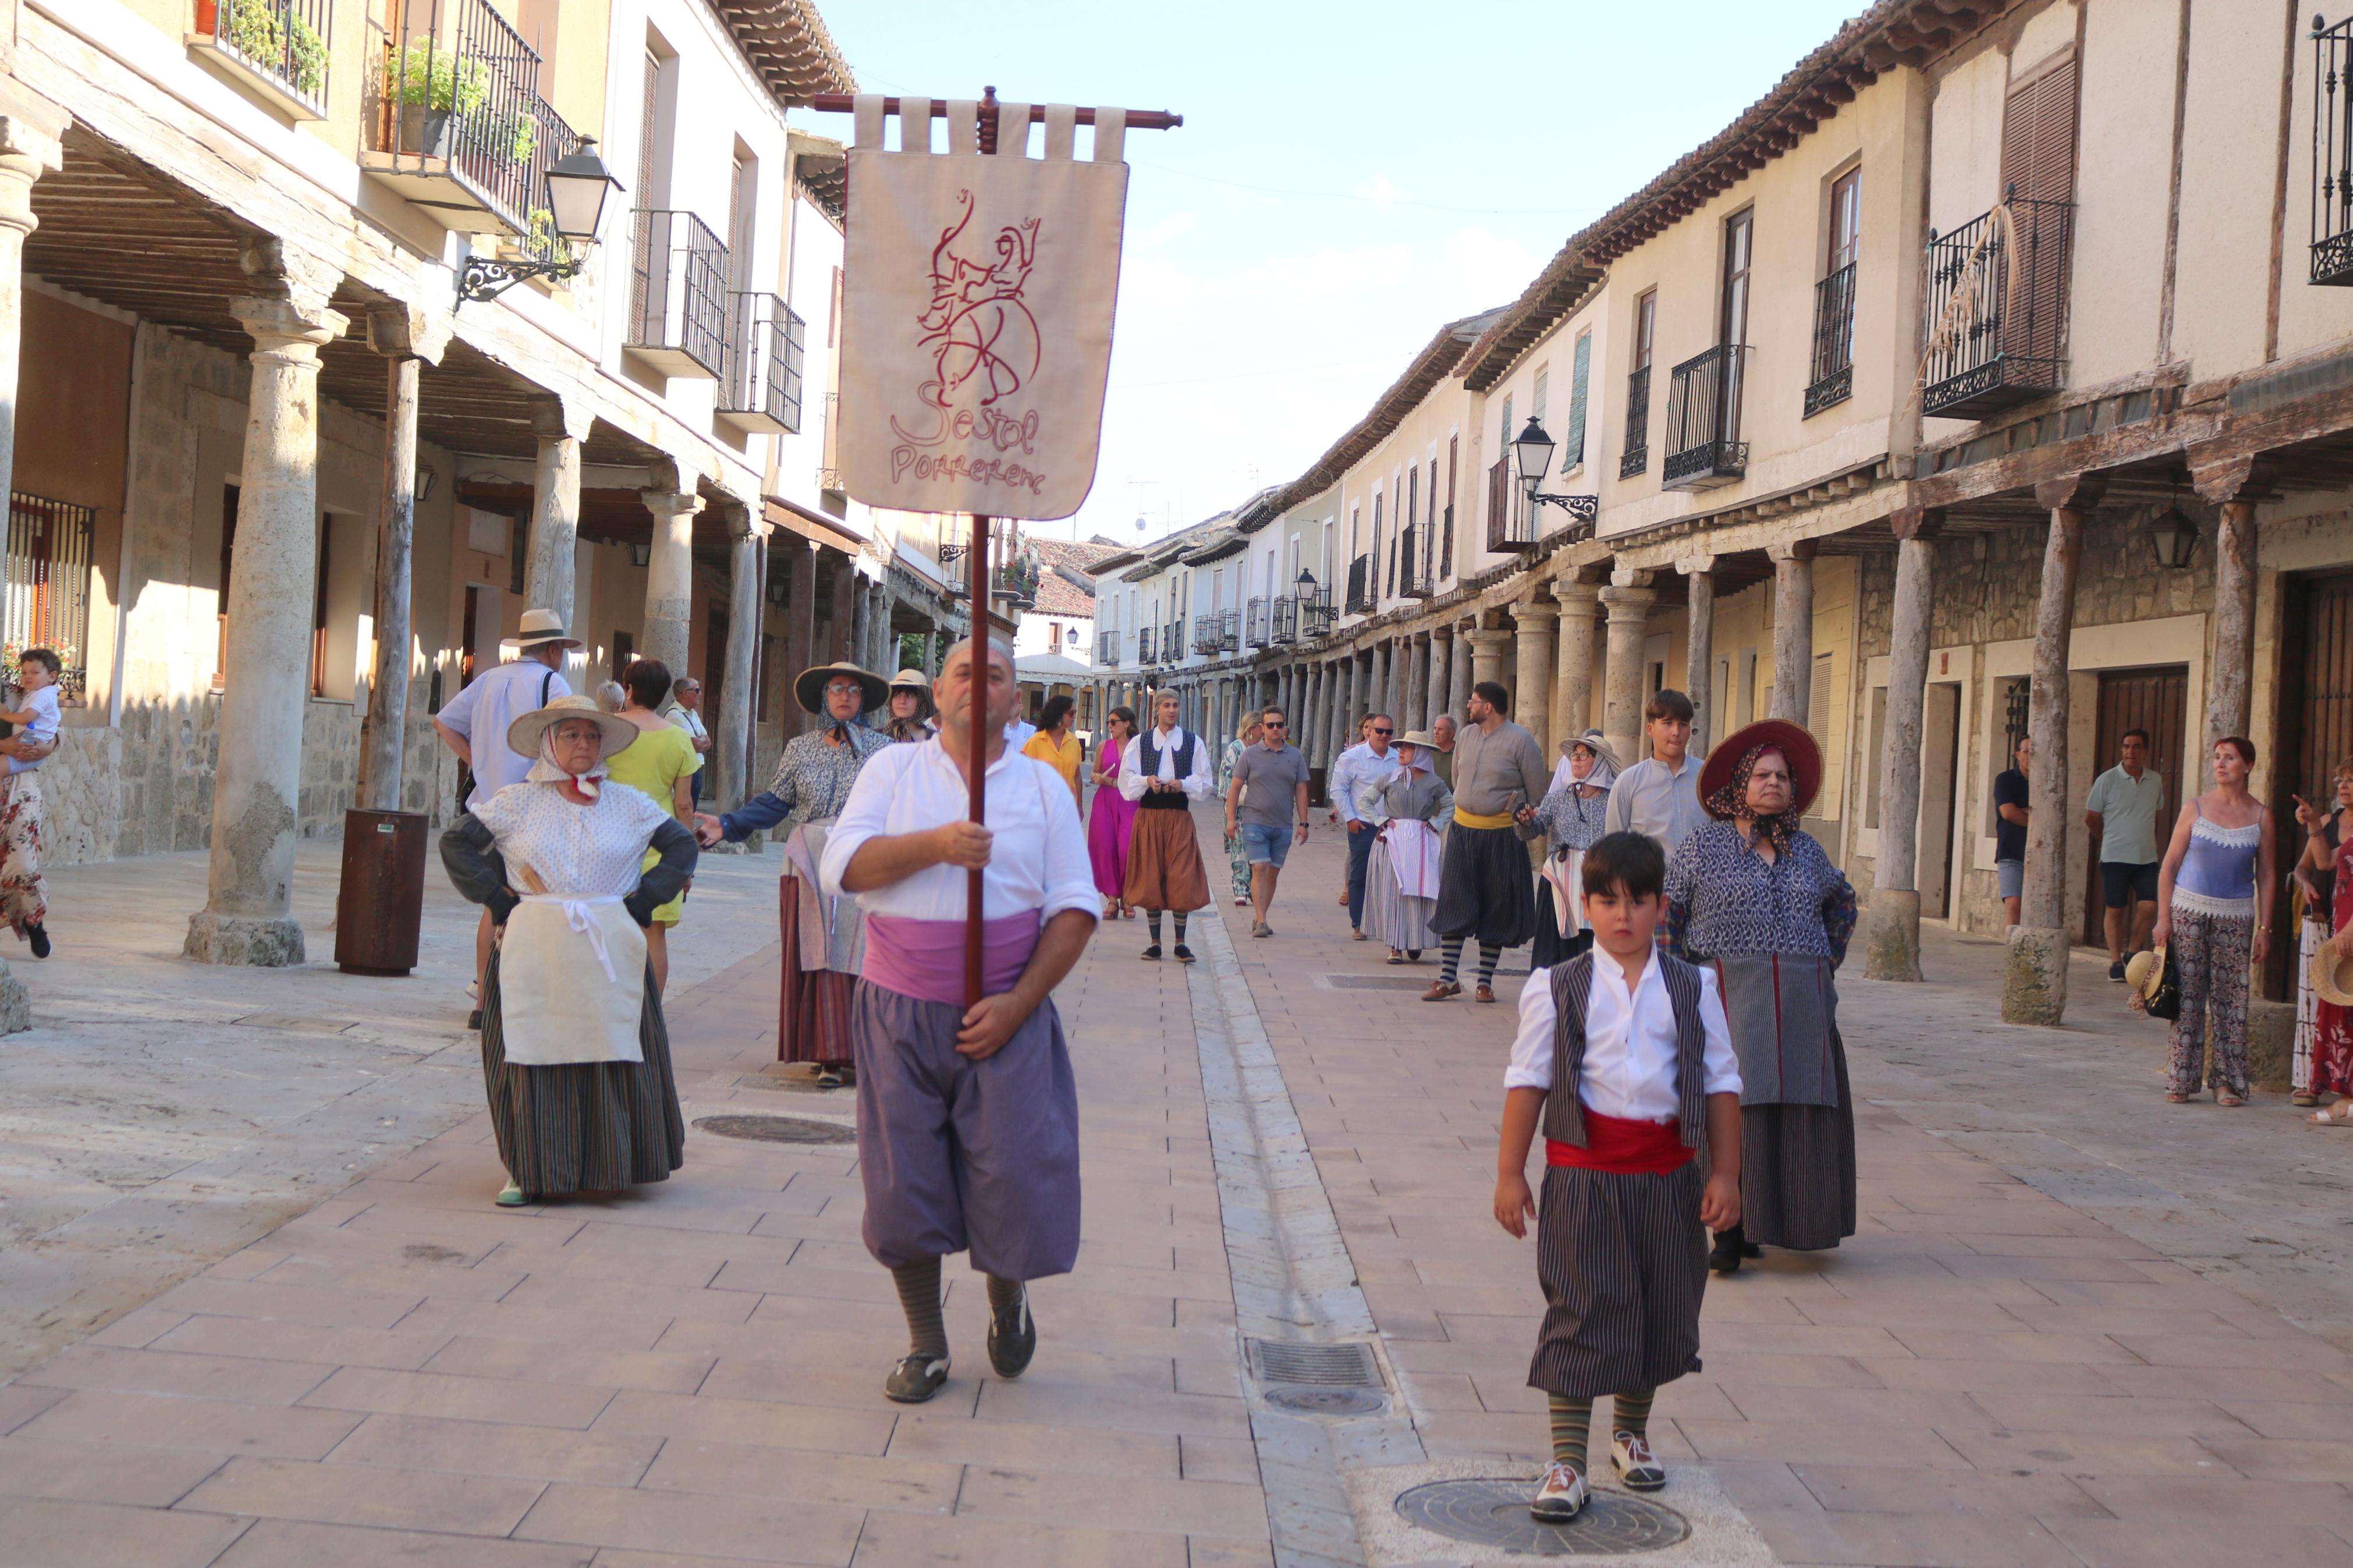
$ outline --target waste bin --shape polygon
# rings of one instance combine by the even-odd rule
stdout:
[[[405,977],[415,968],[418,957],[428,832],[427,817],[420,813],[352,808],[345,812],[342,873],[337,902],[335,962],[345,973]]]

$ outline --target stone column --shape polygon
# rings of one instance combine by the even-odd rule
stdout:
[[[1331,718],[1329,731],[1331,737],[1329,756],[1335,765],[1342,752],[1356,742],[1354,732],[1358,695],[1356,676],[1356,661],[1352,654],[1343,658],[1335,666],[1337,698]]]
[[[1769,716],[1806,726],[1810,716],[1812,654],[1813,590],[1811,567],[1816,547],[1812,540],[1798,540],[1768,547],[1768,556],[1775,564],[1774,635],[1774,695]]]
[[[849,661],[854,659],[854,611],[859,593],[855,557],[846,555],[835,570],[831,598],[829,630],[823,658],[831,661]]]
[[[1686,692],[1696,709],[1688,749],[1690,755],[1704,759],[1713,732],[1716,696],[1714,690],[1713,625],[1715,599],[1713,556],[1698,556],[1678,562],[1677,569],[1685,578],[1687,605]]]
[[[1552,587],[1559,616],[1556,631],[1555,696],[1553,706],[1556,738],[1575,740],[1592,726],[1591,700],[1597,623],[1601,616],[1600,590],[1597,585],[1568,578],[1556,579]],[[1620,762],[1630,764],[1631,759],[1620,755]]]
[[[1391,698],[1391,642],[1385,637],[1375,644],[1372,649],[1367,700],[1359,705],[1368,711],[1394,711]]]
[[[1475,657],[1471,642],[1475,621],[1471,626],[1459,629],[1451,652],[1448,705],[1448,711],[1457,720],[1458,727],[1466,722],[1467,707],[1475,677]]]
[[[1325,704],[1324,668],[1317,664],[1304,668],[1303,684],[1306,694],[1303,713],[1293,718],[1296,742],[1310,767],[1319,764],[1323,757],[1324,737],[1322,721]]]
[[[53,125],[36,125],[16,112],[0,112],[0,490],[13,485],[13,458],[22,328],[22,257],[25,239],[38,226],[30,205],[30,189],[44,172],[62,167],[61,134],[69,118],[59,109]],[[0,989],[15,986],[7,997],[21,1004],[21,986],[0,969]],[[17,1029],[28,1026],[20,1021],[8,1026]]]
[[[1644,693],[1644,649],[1650,611],[1657,595],[1648,584],[1648,573],[1620,570],[1613,574],[1612,584],[1599,595],[1607,612],[1604,732],[1616,755],[1628,766],[1647,753],[1642,747]]]
[[[685,678],[690,656],[692,584],[691,542],[694,519],[705,502],[682,481],[671,487],[659,486],[641,491],[640,498],[654,520],[638,654],[663,663],[675,678]]]
[[[789,565],[788,596],[786,607],[786,652],[782,683],[779,732],[786,742],[804,732],[813,719],[800,709],[793,687],[800,672],[819,661],[814,658],[816,580],[818,544],[802,534],[787,532],[780,537],[780,552]]]
[[[302,931],[290,912],[320,524],[317,492],[319,348],[344,332],[348,319],[324,307],[329,289],[273,279],[275,245],[249,247],[241,262],[260,287],[276,282],[280,294],[232,300],[230,310],[255,342],[235,553],[227,595],[227,671],[219,715],[206,906],[191,919],[183,952],[198,962],[265,966],[298,965],[306,960]]]
[[[722,511],[730,543],[731,602],[718,731],[713,747],[717,767],[713,787],[722,811],[742,805],[750,793],[754,670],[764,600],[761,574],[764,527],[745,504],[727,501]]]
[[[532,412],[537,451],[534,471],[534,510],[530,528],[525,584],[526,607],[552,609],[574,637],[581,635],[574,621],[575,571],[582,485],[582,445],[594,419],[582,402],[549,395],[534,400]],[[576,650],[567,656],[567,670],[585,667],[585,656]]]
[[[2225,736],[2250,734],[2256,591],[2255,504],[2267,494],[2270,476],[2247,458],[2203,463],[2195,450],[2190,454],[2193,477],[2201,496],[2221,505],[2215,559],[2214,654],[2208,679],[2208,705],[2199,776],[2211,784],[2212,745]]]
[[[2005,1022],[2055,1026],[2064,1018],[2070,934],[2066,924],[2068,822],[2075,807],[2070,797],[2067,740],[2070,716],[2069,661],[2074,597],[2084,513],[2098,501],[2105,482],[2095,476],[2083,475],[2037,484],[2037,500],[2051,510],[2035,626],[2029,720],[2033,765],[2030,777],[2030,817],[2021,924],[2010,929],[2001,1013]]]
[[[1449,711],[1454,630],[1451,624],[1440,623],[1430,629],[1428,653],[1426,726],[1433,729],[1438,717]]]
[[[1430,655],[1430,639],[1429,632],[1415,635],[1410,640],[1411,658],[1406,700],[1410,728],[1425,731],[1429,725],[1429,676]]]
[[[384,482],[375,605],[375,658],[364,728],[359,805],[367,810],[398,810],[402,790],[412,645],[411,575],[417,459],[417,419],[421,361],[438,363],[449,333],[449,323],[413,306],[387,306],[371,310],[367,325],[370,347],[388,359]]]
[[[1491,681],[1501,682],[1504,679],[1505,660],[1513,640],[1511,631],[1473,628],[1466,634],[1471,646],[1471,685]]]
[[[1892,618],[1889,678],[1881,774],[1878,844],[1866,938],[1866,978],[1915,983],[1923,978],[1919,964],[1919,902],[1916,863],[1925,692],[1933,616],[1933,542],[1943,521],[1941,512],[1907,507],[1890,518],[1898,543]]]
[[[1515,602],[1510,610],[1516,627],[1514,679],[1512,718],[1533,734],[1540,755],[1549,763],[1554,755],[1549,711],[1547,676],[1554,665],[1554,633],[1559,607],[1552,602],[1533,599]]]

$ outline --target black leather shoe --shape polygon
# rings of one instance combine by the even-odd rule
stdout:
[[[1034,1321],[1028,1307],[1026,1288],[1015,1304],[1005,1312],[993,1312],[987,1338],[987,1349],[992,1367],[998,1376],[1009,1380],[1021,1375],[1034,1356],[1037,1338]]]
[[[1176,960],[1182,963],[1189,963],[1195,962],[1195,956],[1187,945],[1181,942],[1175,945],[1173,952]]]
[[[482,1028],[483,1017],[481,1010],[478,1008],[470,1011],[466,1026],[470,1031],[479,1031]]]
[[[884,1390],[887,1398],[901,1404],[921,1404],[932,1398],[947,1381],[951,1362],[946,1355],[934,1356],[918,1352],[904,1356],[887,1376]]]
[[[1737,1271],[1743,1259],[1746,1244],[1742,1230],[1736,1226],[1727,1230],[1715,1233],[1714,1245],[1708,1258],[1708,1267],[1717,1274],[1725,1275]]]
[[[51,953],[51,942],[43,924],[39,922],[27,922],[25,927],[25,932],[28,940],[32,955],[37,959],[46,959]]]
[[[1141,958],[1146,961],[1159,961],[1164,957],[1162,946],[1155,942],[1141,953]]]

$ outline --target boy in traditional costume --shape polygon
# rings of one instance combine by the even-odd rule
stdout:
[[[984,658],[988,713],[981,732],[987,826],[967,820],[975,650],[969,640],[952,648],[935,687],[942,729],[934,739],[882,750],[860,772],[824,848],[818,877],[828,894],[856,893],[866,915],[865,958],[849,1012],[857,1067],[860,1166],[865,1198],[862,1237],[871,1255],[893,1274],[909,1326],[912,1350],[887,1375],[883,1392],[896,1403],[923,1403],[947,1381],[951,1359],[941,1311],[940,1258],[965,1249],[986,1278],[991,1317],[987,1350],[997,1375],[1011,1379],[1027,1368],[1037,1342],[1024,1282],[1072,1268],[1080,1238],[1080,1155],[1075,1081],[1051,991],[1081,957],[1101,906],[1071,791],[1049,765],[1008,752],[1003,734],[1017,692],[1010,657],[992,647]],[[964,995],[968,871],[984,872],[984,999],[967,1009]]]
[[[1509,1234],[1524,1237],[1527,1217],[1537,1218],[1537,1272],[1548,1303],[1528,1383],[1548,1394],[1553,1454],[1530,1512],[1546,1523],[1572,1520],[1587,1500],[1587,1451],[1594,1397],[1613,1396],[1610,1458],[1623,1486],[1637,1492],[1662,1489],[1666,1478],[1647,1441],[1647,1422],[1657,1385],[1699,1369],[1698,1321],[1706,1270],[1707,1230],[1737,1224],[1740,1209],[1740,1078],[1714,973],[1656,950],[1666,864],[1655,841],[1636,832],[1605,835],[1587,850],[1581,873],[1595,947],[1565,963],[1534,973],[1522,992],[1520,1026],[1508,1070],[1493,1214]],[[1540,1121],[1547,1142],[1541,1211],[1533,1199],[1524,1168]]]

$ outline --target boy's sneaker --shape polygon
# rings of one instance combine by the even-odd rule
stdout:
[[[1539,1491],[1530,1505],[1531,1517],[1542,1523],[1567,1523],[1584,1508],[1588,1496],[1585,1479],[1574,1468],[1555,1461],[1546,1468]]]
[[[1658,1491],[1664,1488],[1666,1479],[1663,1468],[1657,1461],[1644,1436],[1624,1431],[1613,1432],[1610,1453],[1613,1466],[1622,1484],[1630,1490],[1640,1492]]]

